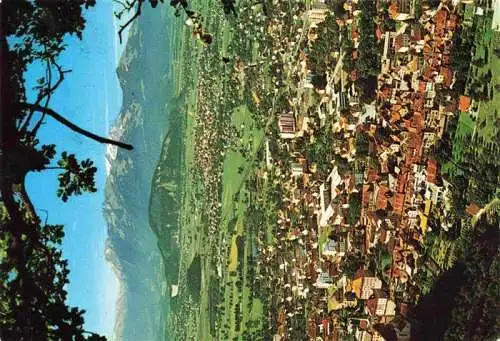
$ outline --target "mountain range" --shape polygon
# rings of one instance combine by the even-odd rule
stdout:
[[[105,188],[105,200],[103,210],[108,226],[108,238],[106,242],[106,257],[120,282],[120,291],[116,308],[116,317],[114,331],[114,339],[128,341],[149,341],[164,340],[165,314],[168,302],[165,293],[165,275],[162,258],[158,248],[158,240],[149,223],[149,204],[151,192],[151,181],[160,156],[162,144],[168,129],[168,108],[172,90],[171,45],[169,41],[169,27],[168,22],[174,20],[168,9],[145,9],[130,29],[127,44],[117,69],[118,78],[123,92],[123,102],[121,110],[114,124],[110,134],[113,138],[131,143],[135,149],[131,151],[121,150],[112,147],[108,148],[106,159],[108,175]]]

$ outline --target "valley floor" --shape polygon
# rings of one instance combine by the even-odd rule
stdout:
[[[376,23],[386,34],[371,32],[370,5],[360,11],[345,5],[343,20],[329,18],[323,41],[311,27],[314,10],[331,11],[307,1],[281,3],[268,14],[267,2],[238,1],[238,18],[223,15],[217,0],[191,2],[191,7],[202,14],[204,28],[214,36],[213,44],[205,46],[194,38],[186,25],[178,35],[175,63],[177,97],[182,98],[177,129],[183,140],[176,190],[159,181],[179,203],[175,226],[160,243],[164,255],[177,249],[178,255],[166,259],[166,269],[177,269],[166,277],[176,289],[171,301],[166,338],[178,340],[272,340],[276,335],[293,341],[321,335],[326,339],[363,339],[364,335],[380,335],[380,324],[394,331],[396,321],[406,320],[406,309],[428,294],[439,276],[455,266],[463,240],[452,235],[469,232],[470,218],[463,209],[475,196],[471,194],[457,210],[456,178],[463,170],[463,136],[479,135],[484,151],[490,150],[497,114],[488,109],[497,99],[476,100],[478,117],[472,119],[470,110],[458,114],[455,95],[443,75],[431,90],[405,82],[411,73],[420,78],[419,65],[425,63],[420,47],[389,53],[399,56],[380,64],[378,53],[394,39],[409,26],[388,18],[394,28],[381,22],[388,9],[378,9]],[[498,79],[495,66],[499,59],[490,52],[487,66],[474,68],[476,77],[487,77],[486,68],[493,68],[491,79]],[[432,146],[455,138],[447,160],[440,160]],[[442,9],[423,15],[428,30],[440,16],[455,15],[455,10]],[[477,203],[483,206],[497,193],[487,186],[483,194],[476,189]],[[443,29],[442,40],[427,36],[429,47],[451,41],[453,31]],[[490,44],[499,37],[487,27],[491,22],[478,18],[491,36],[481,43]],[[399,107],[389,104],[391,91],[402,93]],[[472,192],[479,186],[471,176],[464,189]],[[473,96],[473,79],[468,79],[466,94]],[[437,102],[424,102],[423,90]],[[423,135],[435,140],[423,148]],[[407,72],[400,80],[391,69]],[[372,308],[378,303],[386,305],[383,312]],[[480,47],[475,52],[477,58],[486,58]],[[330,31],[344,20],[342,31]],[[308,66],[319,69],[313,78]],[[359,33],[370,37],[359,43]],[[374,287],[360,288],[369,281]],[[286,131],[293,120],[292,134]],[[441,118],[429,123],[431,115]],[[359,69],[366,74],[359,80]],[[483,91],[492,91],[493,83]],[[351,23],[359,20],[359,28]]]

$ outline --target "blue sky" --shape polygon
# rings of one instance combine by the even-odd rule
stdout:
[[[65,224],[66,236],[63,243],[63,256],[69,260],[70,276],[70,283],[67,289],[69,294],[69,304],[85,309],[86,329],[100,333],[111,339],[114,323],[116,298],[118,293],[119,284],[104,257],[104,245],[107,235],[106,224],[102,214],[103,192],[106,177],[104,164],[105,146],[74,133],[51,119],[47,119],[46,123],[40,131],[39,136],[41,143],[56,143],[58,155],[64,150],[74,153],[79,159],[90,158],[95,161],[98,171],[96,179],[98,192],[75,197],[64,203],[56,197],[57,181],[57,171],[50,170],[40,173],[30,175],[27,179],[27,189],[36,209],[48,210],[48,224]],[[87,26],[84,32],[82,41],[70,37],[66,39],[67,47],[58,62],[65,69],[72,69],[52,98],[50,107],[82,127],[98,134],[106,136],[121,107],[122,97],[115,70],[122,46],[118,46],[117,31],[113,18],[113,1],[107,0],[98,2],[96,6],[86,11]],[[42,76],[38,67],[34,66],[27,72],[27,84]],[[45,212],[39,211],[41,218],[45,220]]]

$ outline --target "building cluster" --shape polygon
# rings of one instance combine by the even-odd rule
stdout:
[[[394,31],[384,31],[377,25],[375,36],[383,50],[380,56],[381,69],[377,79],[376,100],[370,104],[361,104],[352,81],[357,75],[342,70],[342,53],[339,53],[338,64],[327,77],[328,83],[325,89],[317,92],[320,99],[316,109],[321,124],[311,124],[311,118],[292,111],[279,115],[279,126],[282,142],[289,145],[293,161],[284,173],[285,205],[280,213],[278,247],[290,254],[294,264],[282,265],[291,269],[286,276],[295,275],[287,291],[287,298],[280,311],[278,335],[285,338],[290,307],[299,293],[316,307],[309,314],[307,333],[312,340],[339,340],[348,331],[360,341],[385,340],[383,332],[389,330],[400,340],[410,340],[411,326],[406,314],[418,297],[418,284],[413,278],[425,266],[434,272],[438,265],[419,262],[421,248],[427,232],[431,229],[429,222],[435,209],[442,204],[448,185],[440,176],[439,164],[432,156],[433,147],[444,134],[447,120],[459,110],[467,110],[471,104],[467,97],[452,98],[449,90],[453,88],[455,74],[451,67],[452,37],[460,21],[451,2],[443,2],[435,9],[423,8],[421,16],[415,20],[415,1],[395,0],[386,2],[388,15],[396,23]],[[331,132],[336,137],[330,151],[335,154],[327,177],[320,177],[313,165],[294,149],[296,140],[314,133],[318,126]],[[346,0],[344,7],[346,12],[340,24],[347,25],[356,51],[359,35],[356,24],[359,13],[357,1]],[[317,4],[308,13],[314,33],[309,39],[316,39],[315,27],[326,17],[328,9],[324,4]],[[360,155],[356,138],[361,135],[367,137],[367,155]],[[306,69],[307,56],[303,53],[299,55],[302,77],[311,77]],[[354,259],[361,260],[349,276],[345,270],[346,264]],[[347,162],[349,170],[342,169],[334,162],[339,158]],[[343,310],[356,311],[345,320]],[[300,83],[305,88],[312,88],[306,79]],[[323,119],[329,116],[334,118],[330,121]],[[382,254],[388,257],[377,259]],[[376,266],[369,265],[371,259]]]

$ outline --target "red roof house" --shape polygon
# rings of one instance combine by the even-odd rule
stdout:
[[[437,163],[436,161],[432,159],[428,159],[427,162],[427,171],[426,178],[427,182],[434,183],[436,182],[437,168],[438,168]]]
[[[470,108],[471,104],[471,99],[469,96],[465,96],[463,95],[459,97],[459,101],[458,106],[460,111],[463,112],[468,112]]]

